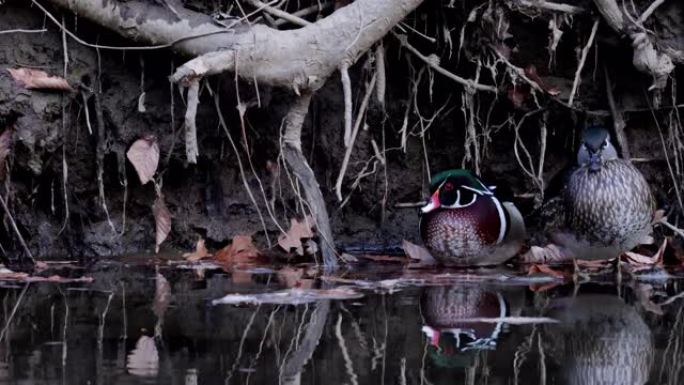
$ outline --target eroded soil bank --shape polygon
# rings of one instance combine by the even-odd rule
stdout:
[[[202,87],[197,118],[200,156],[197,165],[186,165],[183,128],[185,97],[169,84],[168,77],[184,59],[164,50],[149,52],[97,50],[67,39],[65,48],[60,30],[45,21],[43,12],[20,0],[0,3],[0,30],[46,28],[42,33],[9,33],[0,35],[0,129],[13,129],[13,141],[3,193],[20,230],[33,253],[47,259],[52,256],[111,256],[152,250],[156,239],[151,207],[156,195],[152,184],[142,186],[124,153],[136,139],[154,134],[161,150],[159,174],[165,199],[173,218],[172,231],[164,247],[189,250],[200,236],[218,247],[237,234],[254,233],[263,248],[268,243],[257,211],[247,195],[236,157],[242,159],[246,182],[255,197],[272,242],[280,232],[275,222],[286,228],[290,219],[301,213],[302,203],[280,156],[282,120],[292,96],[286,91],[236,81],[230,76],[212,78]],[[334,233],[340,245],[396,246],[404,239],[417,241],[417,209],[395,206],[424,200],[428,174],[450,167],[473,166],[474,152],[468,131],[468,95],[461,86],[427,69],[392,38],[386,37],[387,83],[385,108],[372,102],[353,150],[343,189],[344,205],[340,205],[333,191],[343,158],[343,101],[340,81],[336,75],[315,95],[304,128],[304,152],[315,172],[330,211]],[[542,179],[548,195],[553,195],[554,178],[573,161],[578,128],[591,121],[613,125],[606,97],[605,74],[595,55],[608,67],[618,106],[625,114],[629,151],[655,190],[660,206],[677,213],[683,133],[675,105],[682,88],[674,81],[682,69],[677,69],[654,115],[648,110],[653,95],[646,91],[652,80],[631,67],[631,47],[602,25],[596,47],[590,51],[574,110],[548,99],[538,106],[526,91],[502,93],[493,105],[491,95],[477,94],[476,139],[482,174],[511,195],[533,224],[541,186],[522,171],[514,150],[516,126],[536,168],[540,157],[540,125],[547,124]],[[523,69],[533,64],[541,75],[560,92],[559,101],[567,98],[577,65],[577,50],[585,44],[592,24],[588,16],[576,16],[572,23],[566,20],[557,50],[548,53],[548,15],[538,18],[502,7],[510,36],[505,42],[511,50],[511,61]],[[409,40],[425,53],[437,52],[446,68],[473,73],[474,45],[492,43],[487,36],[465,42],[463,50],[457,50],[459,32],[474,2],[452,8],[430,0],[406,21],[424,34],[445,37],[438,26],[447,24],[452,43],[431,43],[415,34]],[[14,81],[3,68],[32,68],[63,75],[67,56],[66,78],[78,87],[75,93],[28,91]],[[681,44],[684,23],[682,3],[671,1],[657,9],[654,29],[671,45]],[[130,43],[70,13],[63,14],[67,27],[90,42],[123,46]],[[370,77],[363,59],[351,70],[354,100],[358,105]],[[7,255],[15,255],[22,250],[7,220],[3,221],[0,242]],[[237,155],[220,126],[212,94],[216,93],[238,151]],[[98,192],[98,156],[102,157],[106,213]],[[193,0],[186,5],[209,12],[213,6]],[[236,105],[240,102],[247,106],[243,130]],[[524,116],[540,108],[544,110],[520,123]],[[88,88],[101,90],[101,94],[83,92]],[[591,8],[589,1],[575,4]]]

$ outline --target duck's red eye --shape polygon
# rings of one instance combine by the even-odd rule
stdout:
[[[446,191],[450,191],[454,189],[454,185],[451,183],[446,183],[444,186],[444,190]]]

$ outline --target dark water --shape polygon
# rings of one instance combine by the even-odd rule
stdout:
[[[613,274],[604,275],[581,285],[531,282],[507,272],[412,273],[351,271],[321,281],[306,278],[312,271],[290,269],[280,274],[264,269],[230,274],[219,270],[202,271],[165,267],[101,264],[88,270],[60,268],[59,274],[94,277],[93,283],[4,283],[0,291],[3,318],[0,339],[0,384],[11,384],[501,384],[684,384],[684,329],[683,300],[674,297],[682,288],[679,278],[664,278],[662,273],[643,275],[641,280],[626,278],[617,286]],[[298,299],[310,299],[306,287],[331,288],[356,283],[359,296],[343,300],[323,299],[298,305],[274,304],[212,305],[212,301],[229,293],[258,294],[299,286]],[[336,296],[351,294],[349,289],[322,292]]]

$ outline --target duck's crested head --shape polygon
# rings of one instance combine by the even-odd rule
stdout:
[[[463,169],[451,169],[435,174],[430,183],[431,199],[421,210],[424,214],[439,208],[455,209],[469,206],[474,203],[478,196],[489,196],[493,195],[493,188],[487,186],[475,175],[471,171]]]

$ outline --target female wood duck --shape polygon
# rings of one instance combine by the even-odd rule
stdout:
[[[606,128],[594,126],[586,129],[583,133],[582,142],[577,155],[578,168],[570,175],[563,194],[565,221],[565,229],[552,234],[553,242],[565,248],[573,257],[580,259],[612,259],[642,243],[650,243],[655,204],[650,188],[644,177],[629,161],[618,158],[616,150],[610,141],[610,136]]]
[[[548,359],[560,365],[560,370],[553,375],[562,378],[551,378],[549,382],[573,385],[594,385],[617,384],[644,385],[648,381],[656,352],[651,330],[635,307],[627,304],[619,297],[602,294],[582,295],[575,297],[553,299],[548,305],[549,311],[547,315],[560,322],[542,326],[542,330]]]
[[[420,232],[424,243],[433,256],[445,265],[467,266],[478,265],[493,265],[502,263],[516,254],[520,249],[526,236],[523,218],[512,202],[500,202],[492,191],[494,187],[488,187],[477,177],[467,170],[453,169],[436,174],[431,182],[431,200],[421,209]]]

